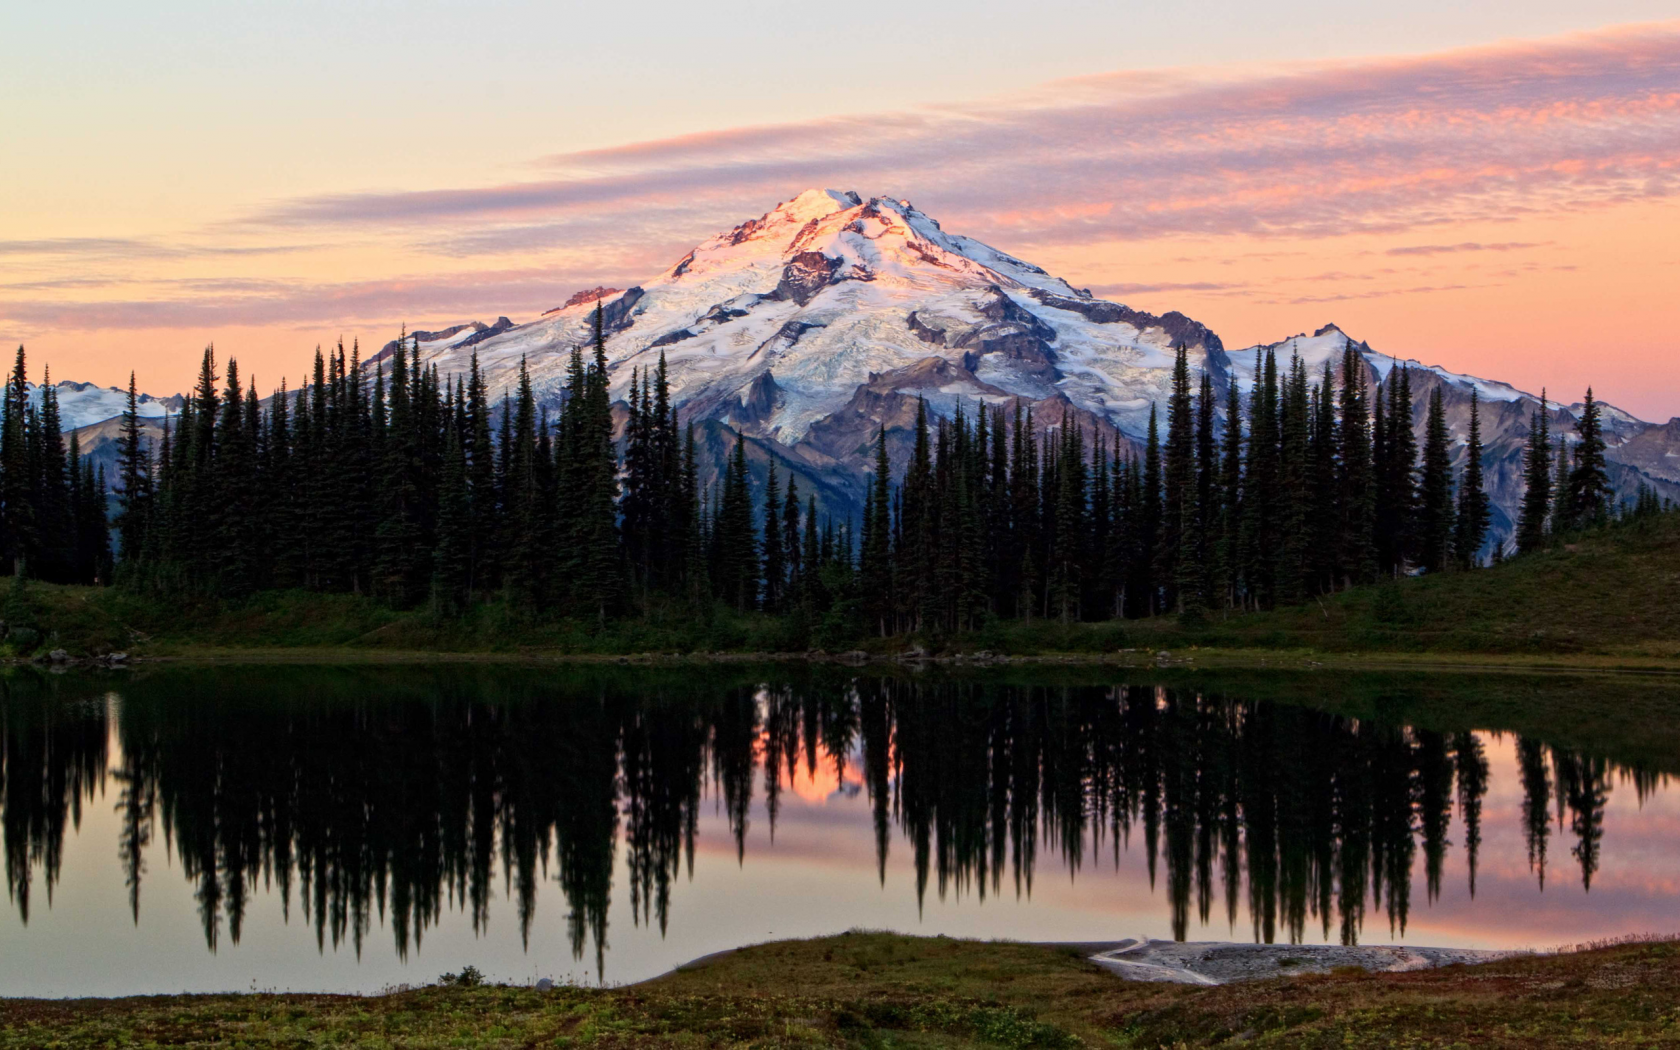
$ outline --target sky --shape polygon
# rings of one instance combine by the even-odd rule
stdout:
[[[816,185],[909,199],[952,231],[977,237],[1106,297],[1157,313],[1176,309],[1212,327],[1231,350],[1335,323],[1376,349],[1574,399],[1585,389],[1648,420],[1680,415],[1680,35],[1674,0],[1503,3],[1427,0],[1382,9],[1324,1],[1135,3],[856,2],[845,5],[298,2],[281,5],[81,2],[0,7],[0,347],[21,344],[55,376],[167,393],[187,388],[207,342],[267,387],[302,375],[318,343],[381,344],[400,331],[475,319],[528,321],[583,288],[649,280],[700,240]]]

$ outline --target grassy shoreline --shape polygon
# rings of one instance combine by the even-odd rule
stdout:
[[[1349,971],[1210,987],[1130,983],[1101,972],[1075,948],[854,932],[837,936],[748,946],[636,985],[607,989],[433,986],[374,997],[297,994],[183,995],[100,1000],[0,1000],[0,1047],[365,1045],[369,1046],[498,1048],[549,1045],[585,1047],[956,1046],[1050,1047],[1351,1046],[1648,1046],[1680,1041],[1680,944],[1652,939],[1583,951],[1405,973]]]
[[[1680,515],[1664,515],[1598,531],[1492,569],[1384,582],[1279,610],[1095,622],[1001,621],[956,635],[872,636],[860,625],[736,611],[723,607],[654,606],[637,617],[603,624],[525,615],[501,601],[474,606],[462,617],[445,618],[425,609],[395,610],[366,596],[270,591],[236,601],[202,597],[156,597],[122,589],[0,584],[0,617],[8,626],[0,657],[29,658],[60,647],[74,656],[112,652],[191,660],[280,659],[396,661],[433,660],[778,660],[861,651],[869,661],[918,653],[931,658],[993,656],[1140,666],[1159,663],[1160,650],[1202,666],[1463,668],[1674,673],[1680,666]]]

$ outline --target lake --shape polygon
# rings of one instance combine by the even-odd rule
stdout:
[[[8,904],[0,923],[0,995],[52,996],[224,990],[377,991],[474,965],[493,979],[627,983],[741,943],[862,928],[1018,940],[1112,940],[1127,937],[1537,947],[1680,929],[1680,749],[1674,747],[1680,691],[1662,681],[1430,674],[1130,672],[1071,668],[904,672],[824,666],[626,668],[445,665],[322,667],[163,667],[102,675],[14,673],[0,681],[0,810]]]

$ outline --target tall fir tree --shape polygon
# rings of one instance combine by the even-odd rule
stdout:
[[[1577,417],[1576,428],[1579,439],[1575,447],[1574,464],[1568,475],[1565,499],[1570,526],[1580,528],[1599,524],[1607,519],[1611,500],[1611,492],[1606,465],[1601,409],[1589,386],[1586,392],[1581,412]]]
[[[1454,533],[1454,506],[1451,481],[1450,438],[1447,427],[1441,386],[1437,384],[1431,392],[1429,399],[1415,530],[1417,561],[1428,572],[1434,573],[1446,570],[1452,556],[1452,540]]]
[[[1460,568],[1469,569],[1477,565],[1491,520],[1491,508],[1484,484],[1479,402],[1477,392],[1473,389],[1471,394],[1470,415],[1465,455],[1465,464],[1458,486],[1453,545],[1454,556]]]
[[[1538,409],[1531,415],[1524,461],[1524,492],[1515,538],[1518,551],[1525,553],[1541,549],[1545,545],[1546,528],[1552,501],[1552,455],[1546,394],[1543,389]]]

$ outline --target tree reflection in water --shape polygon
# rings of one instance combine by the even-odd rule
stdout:
[[[772,836],[785,784],[823,768],[860,778],[873,812],[877,870],[883,881],[890,849],[911,851],[918,895],[1029,893],[1041,847],[1074,870],[1142,848],[1152,886],[1161,873],[1176,938],[1220,910],[1234,924],[1244,903],[1256,940],[1303,939],[1310,928],[1353,944],[1372,912],[1403,934],[1419,849],[1429,899],[1437,897],[1450,840],[1460,843],[1473,896],[1489,765],[1478,733],[1425,731],[1283,704],[1153,686],[1047,687],[822,673],[784,682],[744,683],[701,674],[625,676],[577,672],[339,670],[174,672],[124,684],[119,701],[77,700],[73,684],[25,678],[7,683],[0,705],[0,815],[9,896],[27,923],[33,889],[58,881],[66,833],[109,776],[118,786],[119,855],[137,922],[147,855],[162,839],[194,884],[206,945],[238,938],[254,890],[275,890],[288,916],[294,896],[319,945],[349,943],[359,955],[375,919],[389,925],[400,957],[449,909],[466,911],[476,931],[486,923],[494,878],[504,879],[528,941],[539,885],[553,875],[567,903],[571,950],[603,964],[616,849],[623,840],[633,921],[667,927],[673,881],[691,874],[700,806],[718,802],[743,862],[754,793],[760,789]],[[1553,814],[1588,889],[1601,860],[1604,809],[1618,771],[1644,798],[1661,784],[1658,775],[1524,737],[1516,742],[1529,864],[1543,888]]]

